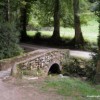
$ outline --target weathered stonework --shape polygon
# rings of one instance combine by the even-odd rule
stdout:
[[[44,52],[44,50],[38,50],[34,51],[27,53],[21,55],[13,58],[8,59],[0,60],[0,71],[3,70],[5,70],[12,67],[17,63],[19,62],[19,63],[26,60],[31,58]]]
[[[57,64],[58,64],[61,71],[62,67],[62,64],[63,58],[64,60],[66,55],[69,59],[69,50],[65,49],[40,49],[42,50],[38,50],[31,52],[27,53],[21,56],[8,60],[8,62],[6,59],[5,63],[1,61],[0,64],[1,65],[0,68],[3,69],[8,68],[6,67],[12,67],[12,75],[16,76],[18,73],[18,68],[20,68],[22,70],[28,70],[26,69],[33,71],[33,73],[36,71],[41,71],[46,75],[47,75],[49,70],[52,65],[56,63]],[[8,63],[8,66],[7,65]]]

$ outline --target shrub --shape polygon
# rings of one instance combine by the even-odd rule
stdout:
[[[96,70],[96,66],[95,63],[94,63],[97,58],[96,59],[94,55],[93,60],[87,60],[80,58],[76,58],[72,57],[69,59],[70,60],[64,63],[63,64],[63,74],[65,75],[74,76],[87,77],[87,79],[92,80],[94,79],[95,74]]]
[[[97,43],[86,41],[85,43],[84,50],[94,52],[96,53],[98,50],[98,48]]]
[[[19,33],[17,31],[14,23],[1,23],[0,26],[0,59],[8,58],[19,55],[22,51],[23,50],[19,47],[18,43],[19,41],[18,37],[19,39]]]
[[[41,32],[37,31],[34,37],[35,38],[33,39],[38,41],[38,39],[41,39]]]

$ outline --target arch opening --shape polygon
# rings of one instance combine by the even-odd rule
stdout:
[[[60,74],[61,73],[60,66],[56,63],[54,64],[50,67],[50,68],[48,72],[48,76],[50,74]]]

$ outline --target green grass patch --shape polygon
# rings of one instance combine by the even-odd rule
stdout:
[[[72,100],[100,100],[100,98],[89,98],[86,96],[97,96],[99,95],[100,97],[100,88],[98,89],[92,85],[91,85],[88,83],[87,83],[75,78],[60,78],[53,76],[55,77],[49,78],[44,82],[44,86],[42,87],[44,87],[46,91],[53,92],[55,92],[61,95],[69,97],[68,96],[75,98]],[[99,88],[100,86],[100,85],[98,86]]]
[[[97,43],[98,31],[98,22],[95,20],[92,21],[88,22],[88,25],[83,25],[82,28],[82,32],[85,39],[85,40],[91,42],[89,43],[94,43],[92,42]],[[60,34],[62,38],[73,38],[74,37],[74,33],[75,33],[73,28],[65,28],[61,27],[60,32],[62,34]],[[41,36],[44,37],[48,37],[52,36],[53,31],[39,31],[41,32]],[[37,31],[29,31],[27,32],[28,36],[33,37],[35,36],[36,32]]]
[[[52,31],[38,31],[41,32],[41,36],[43,37],[47,36],[48,37],[52,36]],[[28,31],[27,34],[29,37],[34,37],[36,35],[37,31]]]

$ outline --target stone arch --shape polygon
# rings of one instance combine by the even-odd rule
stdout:
[[[50,67],[48,71],[48,75],[51,74],[60,74],[61,72],[61,66],[57,63],[53,63]]]

